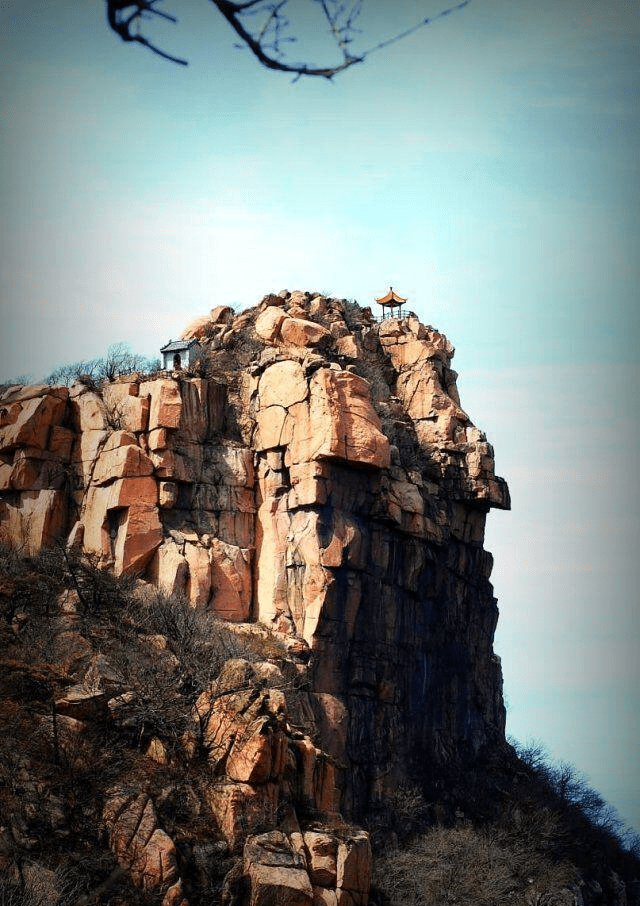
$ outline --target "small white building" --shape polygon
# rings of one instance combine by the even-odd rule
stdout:
[[[170,341],[160,350],[162,358],[162,366],[163,370],[176,371],[190,368],[197,358],[201,348],[199,343],[196,338],[185,340]]]

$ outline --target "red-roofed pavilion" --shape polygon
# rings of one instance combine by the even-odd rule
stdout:
[[[383,307],[383,312],[382,319],[394,317],[402,317],[402,306],[408,299],[400,296],[390,287],[388,292],[383,296],[375,299],[375,301]],[[398,310],[397,314],[393,313],[396,307]]]

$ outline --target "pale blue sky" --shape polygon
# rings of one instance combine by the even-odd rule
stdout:
[[[157,31],[163,47],[191,59],[186,71],[116,41],[104,24],[102,3],[1,0],[0,5],[2,314],[2,378],[27,372],[38,379],[62,362],[103,354],[110,343],[122,340],[149,355],[215,304],[254,305],[265,292],[307,287],[368,303],[393,283],[423,320],[443,330],[454,344],[463,406],[495,445],[498,472],[510,482],[514,510],[489,516],[486,546],[495,554],[494,584],[502,612],[495,647],[503,659],[510,734],[543,740],[557,757],[573,761],[634,826],[640,830],[638,693],[640,654],[638,591],[638,338],[640,5],[634,0],[543,0],[523,5],[504,0],[478,0],[326,84],[269,73],[232,47],[232,36],[205,0],[164,4],[180,15],[180,25]],[[369,1],[366,44],[441,8],[434,0]]]

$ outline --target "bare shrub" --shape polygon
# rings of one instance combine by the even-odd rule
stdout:
[[[89,386],[94,387],[99,379],[98,374],[101,360],[97,359],[82,360],[74,363],[63,364],[52,371],[44,380],[45,383],[54,386],[69,386],[77,382],[81,382]]]
[[[575,871],[570,864],[554,862],[531,846],[524,846],[518,839],[505,835],[496,827],[478,829],[466,823],[452,828],[438,826],[420,836],[409,846],[396,850],[376,860],[374,871],[374,884],[389,906],[442,906],[447,903],[462,906],[501,906],[518,902],[525,904],[542,901],[531,898],[544,892],[559,898],[574,879]]]
[[[105,405],[104,410],[105,420],[108,427],[114,431],[126,429],[126,415],[123,404],[122,402],[114,400],[110,405]]]
[[[147,632],[156,632],[166,637],[171,649],[180,662],[181,666],[183,688],[201,692],[219,672],[225,661],[231,658],[247,655],[247,646],[229,626],[209,612],[193,609],[182,595],[166,595],[156,589],[147,593],[145,602],[138,610],[139,626]]]
[[[37,863],[28,863],[21,867],[20,876],[20,882],[13,881],[10,877],[0,879],[0,906],[56,906],[64,904],[72,904],[76,902],[82,890],[80,883],[70,872],[60,867],[53,870],[47,868]]]
[[[600,793],[589,785],[588,778],[573,765],[564,761],[554,762],[543,744],[535,741],[522,745],[512,739],[513,744],[520,760],[530,768],[538,778],[544,781],[558,798],[561,805],[585,818],[596,827],[615,836],[623,842],[628,832],[623,821],[615,810]]]
[[[151,358],[132,352],[126,343],[120,342],[112,345],[108,348],[106,356],[61,365],[48,375],[45,379],[45,383],[55,386],[68,386],[78,381],[94,388],[101,382],[114,380],[121,375],[131,374],[135,372],[148,374],[158,371],[161,363],[158,358]]]

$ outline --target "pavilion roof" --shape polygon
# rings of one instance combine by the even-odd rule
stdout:
[[[188,340],[181,339],[173,341],[170,340],[166,345],[162,347],[160,351],[161,353],[176,352],[180,352],[188,349],[197,344],[197,338],[187,339]]]
[[[375,299],[375,301],[384,306],[394,306],[401,305],[407,301],[407,298],[403,298],[393,291],[393,287],[390,287],[389,291],[383,296]]]

